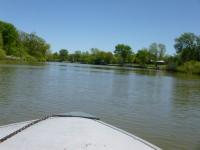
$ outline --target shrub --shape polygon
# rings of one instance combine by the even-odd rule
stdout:
[[[32,56],[28,54],[26,54],[22,56],[22,60],[25,61],[35,61],[35,58]]]
[[[183,65],[178,68],[178,71],[187,73],[192,74],[200,74],[200,62],[198,61],[188,61],[190,62],[185,62]]]
[[[2,49],[0,49],[0,59],[2,59],[6,57],[6,54],[4,50]]]
[[[166,66],[166,70],[168,71],[171,71],[176,72],[178,67],[178,66],[177,62],[174,62],[173,61],[169,62]]]

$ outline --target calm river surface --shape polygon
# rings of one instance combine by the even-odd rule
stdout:
[[[29,120],[39,118],[49,114],[77,111],[81,111],[86,112],[101,118],[101,120],[116,126],[134,134],[160,147],[165,150],[200,150],[200,76],[191,76],[184,74],[172,74],[161,71],[149,70],[144,70],[125,68],[88,65],[71,64],[63,63],[46,63],[34,65],[0,64],[0,125]]]

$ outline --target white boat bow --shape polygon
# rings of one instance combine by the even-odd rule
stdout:
[[[69,113],[67,114],[55,115],[36,120],[7,125],[0,127],[0,149],[3,150],[161,150],[161,149],[146,141],[138,137],[106,123],[101,121],[97,118],[85,113]]]

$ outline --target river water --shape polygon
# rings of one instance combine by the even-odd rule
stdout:
[[[200,150],[200,77],[193,75],[168,73],[163,71],[145,70],[126,68],[76,64],[62,63],[45,63],[43,64],[0,64],[0,125],[29,120],[39,118],[49,114],[61,113],[75,111],[83,111],[99,117],[104,121],[136,135],[152,143],[165,150]]]

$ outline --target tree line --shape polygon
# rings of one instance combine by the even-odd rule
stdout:
[[[46,43],[46,41],[38,36],[34,33],[31,33],[29,34],[22,31],[18,31],[15,27],[15,26],[11,24],[6,22],[0,21],[0,58],[6,58],[6,56],[13,56],[11,57],[7,57],[10,58],[23,60],[30,61],[45,61],[46,55],[49,51],[50,53],[50,44]]]
[[[136,53],[133,52],[131,47],[127,45],[123,44],[119,44],[115,46],[115,48],[114,53],[110,52],[106,52],[97,48],[92,48],[91,47],[90,52],[82,52],[78,50],[71,54],[69,54],[67,49],[61,49],[58,54],[58,52],[53,53],[48,56],[48,61],[61,61],[76,62],[86,64],[106,65],[107,64],[118,64],[124,66],[122,65],[130,64],[134,63],[142,65],[140,66],[145,66],[150,63],[155,63],[156,61],[165,59],[166,54],[165,56],[166,48],[164,44],[162,44],[152,43],[149,48],[150,49],[146,48],[140,50]]]
[[[196,73],[200,73],[200,36],[196,35],[193,33],[184,33],[179,38],[175,38],[175,42],[174,46],[176,53],[172,56],[166,55],[166,46],[162,43],[153,43],[147,48],[139,49],[135,54],[129,45],[121,44],[116,45],[113,51],[107,51],[101,50],[97,48],[91,48],[89,52],[82,52],[78,50],[71,54],[70,55],[67,49],[62,49],[58,52],[52,53],[50,45],[45,40],[38,36],[34,33],[26,33],[22,31],[17,30],[15,26],[11,24],[6,22],[0,21],[0,59],[6,59],[28,61],[44,61],[67,62],[74,62],[86,64],[95,64],[99,65],[116,64],[122,65],[131,64],[137,64],[141,67],[146,67],[150,64],[154,64],[156,68],[159,61],[165,62],[166,66],[166,70],[173,71],[178,71]]]

